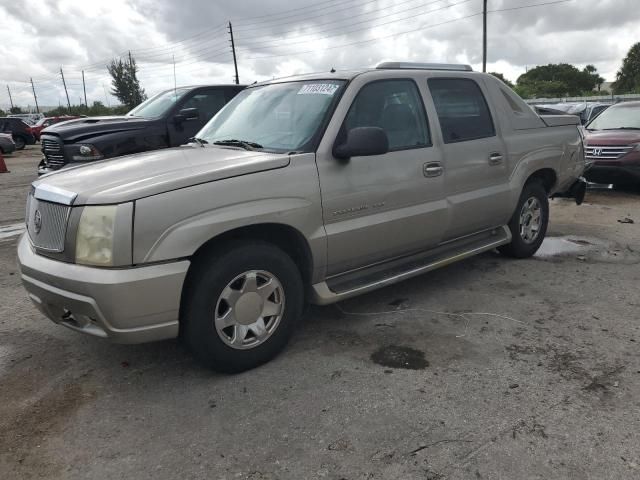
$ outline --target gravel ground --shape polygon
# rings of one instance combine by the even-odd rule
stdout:
[[[311,309],[285,353],[263,367],[234,377],[214,374],[197,365],[176,341],[134,346],[114,345],[64,329],[43,318],[30,303],[21,286],[15,262],[16,237],[0,238],[0,478],[95,479],[510,479],[640,479],[640,292],[640,194],[600,190],[588,192],[586,204],[578,207],[565,200],[553,200],[549,238],[538,256],[514,262],[492,252],[338,305]],[[0,174],[0,226],[18,223],[23,219],[24,198],[38,161],[37,146],[7,158],[10,174]]]

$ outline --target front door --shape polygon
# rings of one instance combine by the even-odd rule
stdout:
[[[227,101],[225,89],[221,88],[213,89],[199,90],[185,99],[176,108],[174,114],[177,114],[180,110],[194,108],[198,110],[198,114],[197,118],[189,119],[178,121],[172,116],[168,119],[169,125],[168,125],[171,146],[176,146],[184,144],[191,138],[224,106]]]
[[[440,151],[432,147],[429,125],[420,91],[415,81],[411,79],[376,80],[358,87],[357,79],[349,90],[357,92],[344,118],[337,136],[339,142],[349,129],[370,126],[382,128],[386,132],[389,142],[389,152],[383,155],[353,157],[348,160],[339,160],[327,153],[320,152],[317,160],[322,196],[324,221],[328,240],[328,275],[333,275],[388,259],[420,251],[439,243],[442,223],[446,222],[446,203],[443,191],[443,161]],[[347,91],[344,102],[354,96]]]
[[[449,205],[449,223],[443,239],[445,241],[498,226],[502,219],[509,216],[510,200],[507,154],[505,144],[497,134],[495,124],[481,88],[474,79],[454,78],[433,78],[427,81],[437,114],[443,140],[442,148],[446,164],[446,172],[444,186]]]

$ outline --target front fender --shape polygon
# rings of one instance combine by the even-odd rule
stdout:
[[[326,238],[322,217],[319,185],[313,154],[298,156],[287,168],[260,172],[192,186],[137,200],[135,208],[133,257],[134,263],[141,264],[190,257],[204,244],[215,237],[238,228],[260,224],[281,224],[295,229],[307,240],[315,268],[321,268],[326,262]]]

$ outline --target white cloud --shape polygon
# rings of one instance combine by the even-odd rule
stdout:
[[[477,69],[481,64],[481,0],[306,0],[303,5],[285,0],[246,0],[231,2],[204,0],[47,0],[25,14],[20,2],[0,4],[0,18],[3,24],[3,61],[0,65],[0,107],[8,106],[5,83],[11,86],[14,102],[22,106],[34,104],[28,78],[34,77],[40,104],[67,103],[59,73],[60,66],[64,69],[72,103],[77,103],[82,95],[81,69],[85,69],[88,100],[116,101],[105,93],[110,83],[105,66],[111,58],[132,50],[140,66],[140,80],[149,94],[174,86],[173,61],[175,57],[177,84],[231,83],[234,75],[225,22],[232,19],[237,42],[240,78],[242,83],[305,72],[366,67],[387,60],[470,63]],[[635,28],[640,17],[636,0],[575,0],[561,4],[492,13],[489,17],[489,69],[514,80],[528,68],[541,64],[565,62],[582,66],[592,62],[607,80],[613,80],[623,57],[632,44],[639,40]],[[549,0],[489,0],[490,11],[520,7]]]

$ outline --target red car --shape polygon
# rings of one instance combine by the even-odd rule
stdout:
[[[79,116],[57,116],[55,117],[46,117],[39,120],[35,125],[31,127],[31,132],[35,137],[37,141],[39,141],[41,132],[43,129],[51,125],[65,121],[80,118]]]
[[[635,185],[640,185],[640,102],[624,102],[612,106],[605,110],[587,125],[585,130],[586,158],[593,163],[592,167],[584,174],[590,182],[611,184],[624,186]]]

